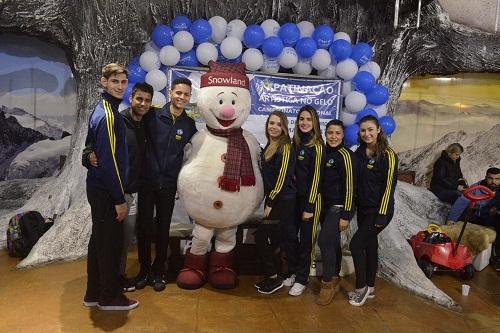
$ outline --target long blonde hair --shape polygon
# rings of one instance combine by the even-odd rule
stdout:
[[[311,147],[317,144],[324,144],[319,123],[319,117],[316,110],[310,105],[305,105],[300,109],[296,119],[294,131],[293,142],[297,148],[301,143],[300,138],[299,120],[301,113],[306,112],[306,111],[310,113],[312,118],[313,124],[312,134],[311,138],[307,144],[306,142],[306,147]]]
[[[288,120],[286,116],[283,112],[279,111],[273,111],[268,117],[266,121],[265,127],[265,131],[266,137],[268,141],[268,145],[264,153],[264,158],[267,162],[273,157],[276,152],[282,148],[285,144],[290,143],[290,138],[288,134]],[[270,119],[273,115],[278,117],[280,120],[280,124],[282,131],[280,135],[276,140],[272,141],[269,135],[268,130],[268,126]]]

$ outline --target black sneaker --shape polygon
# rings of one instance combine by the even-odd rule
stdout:
[[[267,278],[259,284],[261,286],[258,290],[259,293],[266,294],[271,294],[275,292],[283,287],[283,281],[281,277],[278,277],[274,278]]]
[[[140,272],[136,277],[132,279],[131,284],[135,285],[135,289],[142,289],[146,287],[150,282],[150,275],[151,274],[147,273]]]
[[[267,278],[259,282],[256,282],[254,285],[255,288],[258,289],[262,288],[262,287],[267,279]]]
[[[163,277],[163,275],[155,275],[153,276],[152,277],[152,285],[154,290],[158,292],[162,291],[165,289],[166,285],[166,283]]]
[[[129,279],[124,275],[120,275],[120,282],[122,286],[123,290],[123,292],[130,292],[135,291],[136,287],[135,285],[135,281],[131,281],[134,279]]]

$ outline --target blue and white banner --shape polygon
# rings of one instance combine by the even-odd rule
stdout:
[[[321,128],[323,132],[327,122],[332,119],[338,119],[339,113],[341,93],[341,80],[335,80],[304,78],[294,76],[259,74],[247,74],[250,80],[250,92],[252,100],[250,115],[243,128],[251,132],[263,146],[266,142],[265,131],[265,123],[268,116],[273,110],[280,110],[287,115],[289,122],[289,132],[292,136],[298,111],[305,105],[311,105],[317,110],[320,120]],[[192,97],[187,111],[196,121],[200,128],[204,127],[203,120],[196,108],[200,86],[200,77],[207,71],[172,67],[167,70],[168,88],[173,80],[178,77],[186,77],[192,81]]]

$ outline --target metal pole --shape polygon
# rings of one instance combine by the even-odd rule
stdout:
[[[420,24],[421,8],[421,0],[419,0],[418,3],[417,20],[417,26],[416,24],[417,29],[419,28]],[[500,0],[496,0],[499,1],[500,1]]]
[[[494,32],[497,33],[498,29],[499,14],[500,10],[500,0],[497,0],[497,5],[496,12],[495,23]]]
[[[398,24],[399,10],[400,0],[396,0],[395,2],[395,6],[394,23],[394,29],[397,29]]]

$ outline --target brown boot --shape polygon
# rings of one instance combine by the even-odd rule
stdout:
[[[233,251],[226,253],[222,253],[214,251],[210,254],[208,280],[213,287],[219,289],[231,289],[236,287],[237,281],[237,277],[235,272],[233,268]]]
[[[339,281],[340,283],[340,278],[338,277],[333,277],[331,281],[327,282],[321,281],[321,289],[319,294],[315,302],[319,305],[326,305],[330,304],[335,296],[335,295],[339,290],[340,286]]]
[[[180,288],[187,289],[197,289],[201,287],[205,282],[209,257],[208,254],[202,255],[197,255],[191,254],[189,250],[188,250],[185,257],[184,267],[179,273],[177,277],[177,284]]]

